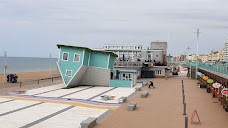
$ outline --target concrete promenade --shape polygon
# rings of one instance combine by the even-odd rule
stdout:
[[[188,124],[188,128],[228,128],[228,113],[224,111],[224,110],[217,100],[217,98],[212,98],[212,95],[210,93],[206,93],[206,89],[202,89],[197,86],[197,80],[193,80],[188,78],[180,75],[176,77],[166,79],[162,78],[156,78],[152,80],[157,88],[150,89],[146,86],[129,100],[120,107],[113,113],[96,125],[96,128],[184,128],[184,122],[183,107],[182,92],[181,81],[184,80],[185,91],[187,108],[187,113],[189,120]],[[195,116],[194,120],[194,124],[190,124],[190,120],[194,109],[197,111],[201,120],[201,124],[197,124],[197,117]],[[127,111],[127,105],[132,101],[137,102],[137,107],[135,111]],[[149,96],[146,98],[140,98],[140,94],[144,91],[143,90],[149,90]]]
[[[63,127],[72,128],[79,128],[81,122],[89,117],[95,117],[101,120],[108,113],[110,113],[117,109],[120,105],[117,99],[123,96],[129,97],[128,96],[135,92],[135,88],[119,88],[107,87],[85,86],[80,86],[75,88],[67,89],[61,89],[65,86],[62,84],[58,84],[40,88],[36,88],[29,90],[24,94],[15,94],[12,92],[8,93],[8,95],[0,95],[0,128],[26,128],[30,127],[45,128],[53,127],[58,128],[65,128]],[[115,96],[115,100],[110,100],[106,101],[101,99],[101,95],[112,94]]]

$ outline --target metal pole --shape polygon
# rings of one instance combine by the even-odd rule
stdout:
[[[183,115],[186,115],[186,103],[185,104],[184,102],[183,107],[184,105],[183,112],[184,110]]]
[[[4,51],[4,83],[6,83],[6,67],[7,69],[6,59],[7,51]]]
[[[185,119],[185,128],[188,128],[188,116],[186,114]]]
[[[183,95],[183,105],[185,102],[185,95]]]
[[[50,60],[49,67],[50,69],[49,76],[51,76],[51,69],[52,65],[51,67],[52,62],[51,61],[51,57],[52,53],[50,53]]]
[[[196,72],[198,72],[198,55],[199,57],[198,52],[198,47],[199,37],[200,31],[199,33],[199,29],[198,27],[196,34],[197,32],[197,50],[196,63]],[[196,73],[195,76],[196,80],[198,76],[197,75]]]

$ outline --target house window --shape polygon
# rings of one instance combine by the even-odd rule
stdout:
[[[66,70],[66,76],[70,76],[71,78],[72,74],[72,70]]]
[[[76,54],[75,52],[74,57],[74,62],[80,62],[80,54]]]
[[[122,80],[126,80],[125,79],[126,76],[124,72],[122,75]]]
[[[155,73],[157,75],[161,75],[161,70],[156,70]]]
[[[132,74],[129,74],[129,80],[132,80]]]
[[[63,62],[64,61],[68,61],[68,53],[67,52],[63,52],[62,57]]]

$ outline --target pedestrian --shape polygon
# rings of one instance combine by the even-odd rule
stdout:
[[[152,81],[151,80],[148,88],[152,87],[153,89],[154,85]]]

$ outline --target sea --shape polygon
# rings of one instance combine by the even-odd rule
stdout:
[[[57,64],[55,63],[59,60],[56,58],[42,58],[24,57],[0,57],[0,74],[4,73],[4,69],[5,61],[7,66],[6,70],[7,74],[21,72],[31,72],[48,71],[53,71],[58,70],[57,68]]]

